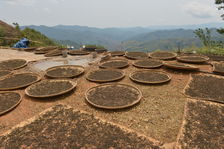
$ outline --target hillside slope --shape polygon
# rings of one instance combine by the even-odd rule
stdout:
[[[12,26],[0,20],[0,46],[11,46],[13,45],[23,37],[24,37],[28,38],[31,42],[30,46],[49,46],[58,45],[57,43],[43,34],[33,29],[27,28],[22,29],[24,30],[20,30],[19,26],[15,27]],[[32,42],[33,41],[35,42]]]
[[[122,43],[122,45],[123,49],[131,51],[139,50],[140,49],[146,51],[150,51],[159,49],[162,50],[169,50],[181,48],[194,47],[201,47],[202,45],[200,40],[195,36],[194,31],[195,30],[187,29],[178,29],[174,30],[165,30],[157,31],[139,35],[134,37],[132,37]],[[211,29],[211,32],[212,40],[223,40],[223,36],[218,33],[217,33],[216,29]]]

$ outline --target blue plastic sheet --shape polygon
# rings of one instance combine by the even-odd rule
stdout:
[[[21,40],[16,43],[13,47],[14,48],[28,48],[29,42],[30,41],[26,38],[22,38]]]

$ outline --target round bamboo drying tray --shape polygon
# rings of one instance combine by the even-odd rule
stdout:
[[[36,77],[34,78],[36,79],[31,81],[17,86],[11,85],[11,87],[0,87],[0,91],[3,90],[12,90],[21,88],[26,87],[41,80],[41,78],[38,74],[32,73],[17,73],[19,74],[14,74],[4,77],[0,80],[0,85],[2,80],[2,82],[6,80],[11,80],[11,77],[13,80],[13,77],[18,77],[20,75],[25,75],[27,77],[27,76],[31,76]],[[24,78],[24,80],[28,79],[26,78]]]
[[[210,59],[208,57],[202,56],[179,56],[181,57],[177,57],[177,60],[182,62],[189,63],[203,63],[208,61]],[[196,59],[199,58],[198,60]]]
[[[59,79],[61,80],[45,80],[34,84],[25,89],[25,94],[31,97],[38,98],[43,98],[52,97],[64,94],[72,90],[77,86],[77,82],[74,82],[70,80],[63,80]],[[38,85],[42,86],[43,83],[47,83],[48,84],[52,82],[67,82],[71,84],[71,87],[70,88],[63,91],[62,91],[55,93],[47,95],[35,95],[31,93],[30,93],[32,89],[36,89],[34,88],[38,86]],[[46,90],[48,89],[47,87]]]
[[[4,70],[14,70],[22,68],[26,66],[27,65],[27,61],[23,59],[12,59],[8,60],[0,61],[0,71],[1,69]],[[8,66],[7,68],[7,63],[8,65],[13,62],[14,63],[16,63],[16,61],[19,62],[21,62],[21,64],[16,66]]]
[[[1,94],[10,93],[17,94],[19,98],[16,103],[15,101],[15,104],[11,105],[9,108],[2,111],[0,111],[0,116],[7,113],[8,112],[12,110],[19,105],[22,100],[22,98],[20,94],[16,92],[4,91],[5,92],[0,92],[0,97],[1,95]]]
[[[93,106],[98,108],[107,109],[113,110],[117,109],[121,109],[130,107],[140,102],[141,98],[142,98],[142,94],[140,90],[137,88],[131,85],[126,84],[114,83],[106,83],[108,84],[103,84],[90,88],[85,94],[86,101]],[[131,103],[124,105],[112,106],[108,106],[100,105],[95,103],[89,99],[89,93],[93,90],[97,90],[95,89],[102,88],[108,86],[116,86],[116,85],[125,87],[130,88],[133,90],[134,89],[137,93],[138,91],[138,97]],[[112,98],[108,98],[106,99],[110,99]]]
[[[159,52],[155,52],[149,53],[149,57],[156,59],[165,60],[173,59],[176,58],[177,54],[173,52],[161,51],[157,51]]]
[[[63,66],[58,66],[52,67],[47,69],[45,74],[47,77],[54,78],[71,78],[76,77],[84,73],[85,69],[83,66],[73,65],[61,65]],[[59,68],[70,69],[76,70],[75,69],[79,71],[79,72],[75,74],[71,74],[66,76],[60,76],[56,74],[53,75],[49,73],[51,72],[49,71],[53,71],[57,69],[61,69]]]
[[[98,70],[93,71],[89,72],[86,76],[86,79],[90,81],[100,83],[111,82],[119,80],[125,77],[125,75],[123,71],[116,69],[100,69]],[[99,72],[101,72],[99,71],[104,72],[102,71],[109,72],[109,74],[113,74],[111,73],[116,72],[120,73],[120,76],[109,79],[102,80],[98,79],[90,78],[90,74],[91,75],[94,73],[98,74],[97,73]]]
[[[129,65],[128,61],[124,60],[111,60],[109,61],[108,61],[101,63],[99,67],[102,68],[110,68],[119,69],[124,68],[128,66],[129,66]],[[115,66],[117,65],[113,66],[110,66],[110,64],[115,63],[115,64],[120,62],[120,63],[124,63],[123,64],[119,66],[120,65]]]
[[[161,71],[157,71],[145,70],[139,70],[141,71],[136,71],[130,74],[129,77],[132,81],[139,83],[150,84],[158,84],[165,83],[171,80],[171,77],[167,74]],[[157,81],[147,81],[140,79],[138,79],[134,78],[134,74],[135,76],[138,72],[139,74],[144,73],[149,73],[148,76],[150,73],[161,74],[167,77],[168,78],[163,80]]]
[[[179,63],[175,62],[176,63],[164,63],[164,67],[165,66],[168,68],[174,69],[185,70],[190,70],[194,71],[199,70],[199,67],[198,67],[191,65]]]
[[[147,60],[139,60],[134,62],[133,65],[134,66],[140,68],[144,68],[149,69],[161,67],[163,64],[161,61],[157,60],[145,59]],[[140,64],[145,62],[149,64],[148,65],[146,64],[147,65]],[[156,63],[154,65],[150,65],[150,63]]]

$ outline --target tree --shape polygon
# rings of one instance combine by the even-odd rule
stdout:
[[[220,6],[217,8],[220,10],[224,9],[224,0],[215,0],[215,4]]]
[[[204,28],[206,29],[204,30],[200,28],[196,30],[195,29],[194,33],[201,41],[205,47],[210,47],[212,43],[211,36],[211,32],[208,28]]]
[[[16,30],[19,31],[20,31],[20,27],[18,23],[16,22],[14,22],[13,25],[14,25]]]
[[[224,0],[215,0],[215,4],[218,5],[218,9],[220,10],[224,10]],[[219,28],[221,29],[217,29],[217,32],[221,33],[219,34],[224,34],[224,28]],[[224,21],[224,14],[221,15],[221,16]]]

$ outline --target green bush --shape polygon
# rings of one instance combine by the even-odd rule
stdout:
[[[20,32],[22,32],[22,36],[28,38],[30,41],[31,39],[31,43],[30,46],[58,46],[58,44],[44,35],[37,31],[33,29],[27,28],[25,28],[25,29]]]
[[[200,54],[204,54],[219,55],[223,55],[224,57],[224,48],[220,47],[200,47],[202,48],[190,47],[192,48],[188,48],[181,50],[184,52],[195,52]]]

